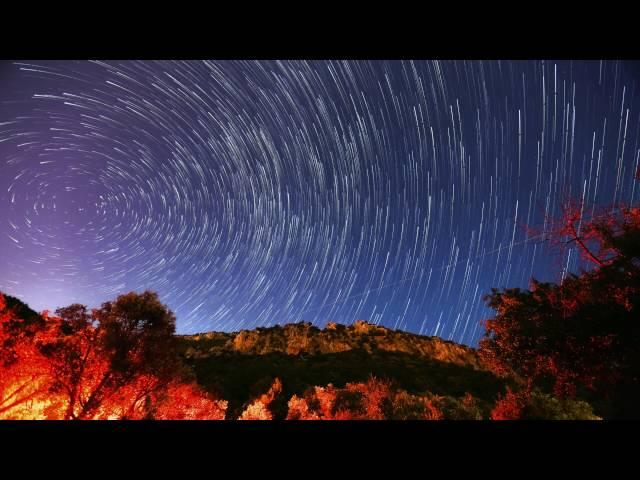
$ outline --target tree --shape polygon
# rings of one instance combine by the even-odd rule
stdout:
[[[561,397],[581,397],[595,402],[611,416],[638,417],[637,403],[640,397],[640,208],[623,207],[606,210],[590,220],[584,218],[581,209],[569,204],[558,221],[552,223],[551,238],[557,246],[577,245],[588,268],[575,275],[570,275],[558,284],[538,282],[533,278],[528,290],[515,289],[494,290],[485,298],[496,315],[485,323],[486,333],[480,344],[480,355],[495,372],[503,375],[513,373],[521,376],[529,391],[534,385]]]
[[[24,319],[17,314],[18,309],[7,308],[4,295],[0,297],[0,418],[103,419],[181,418],[222,419],[226,411],[226,402],[217,400],[202,390],[190,379],[177,354],[175,331],[175,317],[153,292],[125,294],[89,312],[85,306],[77,304],[56,310],[56,314]],[[20,313],[28,312],[23,308]]]
[[[173,378],[179,366],[175,345],[175,318],[152,291],[138,294],[132,292],[118,297],[114,302],[107,302],[89,314],[85,306],[76,304],[56,310],[56,317],[49,319],[46,329],[40,333],[36,341],[39,349],[48,361],[54,382],[52,392],[65,396],[67,406],[65,419],[89,419],[98,414],[105,416],[104,408],[121,389],[129,390],[127,411],[133,411],[154,392],[165,387]],[[121,410],[123,405],[119,402],[118,406]],[[121,402],[126,400],[120,396]]]
[[[56,402],[48,394],[51,382],[48,373],[48,366],[32,341],[38,327],[44,324],[44,320],[34,315],[28,307],[12,297],[6,296],[0,293],[0,419],[10,419],[47,417],[52,406]]]
[[[171,377],[178,365],[177,348],[175,333],[175,316],[158,298],[155,292],[147,291],[141,294],[129,293],[118,297],[115,302],[105,302],[100,309],[94,311],[94,315],[103,336],[102,343],[105,351],[109,357],[110,365],[115,375],[125,379],[136,374],[145,373],[154,375],[163,381]]]

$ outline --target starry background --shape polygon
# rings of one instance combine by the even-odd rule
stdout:
[[[491,314],[481,298],[493,287],[526,287],[531,276],[548,281],[580,268],[575,251],[554,257],[546,244],[526,235],[524,224],[545,229],[544,214],[557,215],[563,198],[577,198],[588,215],[598,205],[636,201],[640,187],[633,177],[638,167],[640,128],[637,63],[612,61],[19,61],[0,63],[0,290],[21,298],[40,311],[77,302],[93,306],[127,291],[153,289],[176,314],[180,333],[251,328],[305,320],[322,327],[330,320],[349,324],[357,319],[475,345],[482,332],[480,322]]]

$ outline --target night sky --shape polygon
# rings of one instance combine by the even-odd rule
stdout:
[[[640,183],[633,180],[640,156],[640,111],[636,65],[613,61],[17,61],[0,64],[0,290],[19,297],[39,311],[79,302],[93,307],[124,292],[151,289],[176,313],[178,333],[243,329],[305,320],[322,328],[328,320],[349,324],[358,319],[474,345],[482,333],[480,321],[492,314],[481,298],[493,287],[527,287],[530,277],[556,281],[560,272],[579,268],[575,250],[558,259],[539,238],[527,239],[524,224],[545,229],[544,212],[557,216],[562,200],[571,195],[589,215],[597,205],[637,201]]]

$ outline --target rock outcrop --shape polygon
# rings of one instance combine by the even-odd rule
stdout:
[[[439,361],[481,369],[482,365],[474,349],[435,337],[421,336],[407,332],[390,329],[359,320],[348,326],[331,322],[322,330],[308,322],[248,330],[231,333],[213,332],[181,337],[185,345],[185,357],[190,358],[204,358],[229,353],[260,355],[272,353],[282,353],[290,355],[312,355],[344,352],[354,350],[399,352]]]

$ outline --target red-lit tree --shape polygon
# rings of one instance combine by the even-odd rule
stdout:
[[[37,346],[49,363],[51,374],[54,379],[52,393],[64,395],[67,406],[64,417],[68,419],[92,419],[100,412],[100,416],[109,416],[104,410],[115,396],[119,397],[118,409],[124,412],[136,410],[156,391],[166,387],[173,378],[179,367],[175,346],[175,317],[158,299],[155,293],[145,292],[141,294],[131,293],[119,296],[114,302],[107,302],[90,314],[84,306],[78,304],[56,310],[57,317],[48,320],[46,329],[40,332],[36,340]],[[125,390],[129,390],[127,396],[118,395]]]
[[[609,416],[638,416],[637,402],[640,398],[640,225],[640,209],[625,206],[605,211],[587,220],[576,205],[567,205],[558,221],[552,223],[551,238],[558,245],[577,245],[582,257],[591,267],[576,275],[568,275],[560,284],[543,283],[532,280],[529,290],[516,289],[494,290],[487,297],[488,303],[497,313],[487,321],[485,338],[480,342],[480,354],[495,372],[503,374],[515,372],[525,380],[527,390],[536,387],[552,390],[558,396],[583,396],[599,404]],[[504,400],[516,404],[514,394]]]
[[[159,301],[155,292],[121,294],[114,302],[107,302],[90,313],[81,305],[74,305],[56,310],[56,316],[46,315],[27,321],[6,305],[5,297],[0,297],[0,418],[101,419],[183,418],[216,419],[225,418],[226,402],[214,399],[188,378],[177,354],[174,315]]]
[[[23,310],[15,300],[0,293],[0,419],[9,419],[46,417],[45,412],[54,402],[49,393],[51,382],[47,363],[33,343],[33,338],[38,328],[44,324],[43,320],[32,316],[25,318],[19,310]],[[11,307],[8,303],[15,303]]]

